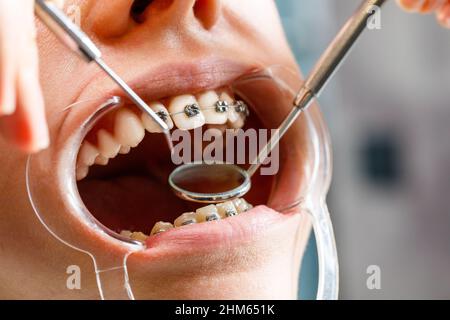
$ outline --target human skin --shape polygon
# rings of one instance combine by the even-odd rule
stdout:
[[[196,91],[217,87],[216,78],[227,82],[254,69],[272,65],[282,65],[293,70],[298,69],[283,33],[275,5],[272,0],[184,1],[159,0],[153,2],[138,25],[129,15],[131,0],[119,0],[111,2],[86,1],[67,1],[65,6],[79,5],[83,30],[90,35],[99,46],[109,64],[126,80],[136,87],[135,78],[144,71],[147,75],[137,86],[145,99],[153,95],[164,96],[167,88],[180,86],[192,76],[197,80],[194,86]],[[194,252],[179,247],[179,254],[160,259],[145,253],[132,256],[129,263],[132,284],[136,298],[228,299],[237,298],[296,298],[298,273],[301,258],[310,229],[310,222],[305,214],[291,217],[264,231],[261,236],[237,245],[231,244],[225,247],[213,248],[207,246]],[[92,261],[89,257],[60,243],[45,230],[34,215],[26,192],[24,172],[27,157],[19,151],[11,149],[8,141],[1,139],[0,150],[10,150],[0,156],[0,166],[3,172],[0,184],[0,298],[77,299],[99,299]],[[46,114],[50,118],[72,103],[92,97],[99,98],[116,89],[110,80],[93,65],[87,65],[77,56],[67,51],[41,23],[37,22],[40,67],[40,81],[45,98]],[[64,208],[57,211],[75,231],[75,236],[86,241],[94,248],[120,256],[120,246],[80,227],[79,222],[72,220]],[[67,269],[70,265],[80,266],[82,278],[81,290],[66,289]],[[55,185],[55,193],[47,194],[49,205],[42,210],[53,210],[57,198],[64,196],[64,190],[58,189],[60,176],[48,176],[48,182]],[[180,77],[165,79],[172,71],[170,65],[188,73],[187,78]],[[111,292],[116,292],[121,284],[117,283]],[[208,71],[202,71],[205,64],[210,65]],[[211,57],[220,63],[211,62]]]
[[[182,63],[197,66],[211,56],[225,58],[238,64],[231,67],[223,63],[211,67],[211,72],[197,77],[202,79],[195,89],[214,87],[212,79],[220,76],[230,80],[254,68],[278,64],[298,70],[282,31],[274,4],[272,0],[184,1],[155,0],[141,25],[130,19],[129,10],[132,0],[118,0],[107,4],[99,1],[66,1],[66,7],[79,4],[83,29],[92,37],[102,50],[109,64],[126,80],[131,81],[145,69],[160,85],[148,78],[143,82],[149,96],[162,94],[169,84],[163,80],[170,70],[155,72],[159,67]],[[0,156],[0,166],[3,171],[0,186],[0,298],[77,299],[99,299],[92,261],[88,256],[71,249],[54,239],[37,220],[30,206],[25,187],[25,171],[26,155],[11,147],[11,140],[26,151],[38,150],[45,124],[38,114],[25,111],[43,109],[38,97],[36,82],[27,87],[32,93],[23,105],[17,105],[16,117],[2,119],[3,138],[0,142],[0,150],[9,150]],[[303,215],[298,215],[268,232],[265,236],[238,247],[230,247],[216,251],[206,248],[193,255],[180,251],[180,255],[157,261],[143,254],[130,257],[131,280],[137,298],[295,298],[300,259],[309,233],[310,221]],[[40,81],[45,99],[46,115],[50,117],[72,103],[90,97],[101,97],[112,88],[111,82],[92,65],[88,66],[76,56],[67,51],[42,24],[37,22],[40,69]],[[80,266],[82,278],[81,290],[68,290],[66,286],[67,268],[70,264]],[[121,251],[111,243],[99,241],[97,236],[80,231],[78,237],[85,239],[94,247],[105,248],[113,253]],[[56,195],[49,194],[49,211]],[[171,79],[171,86],[187,79]],[[35,61],[30,58],[31,70],[37,70]],[[57,185],[58,176],[50,176],[49,180]],[[19,52],[31,52],[24,49],[29,44],[25,38],[24,46]],[[76,230],[80,226],[71,221],[71,227]],[[199,270],[208,270],[207,274],[199,275]],[[286,265],[291,272],[284,272]],[[62,210],[61,215],[69,214]]]
[[[38,78],[39,69],[37,55],[35,33],[35,26],[33,22],[34,0],[13,1],[7,0],[0,0],[0,134],[10,145],[29,153],[36,152],[47,147],[49,143],[48,131],[45,117],[44,102]],[[446,0],[397,0],[398,4],[407,11],[423,13],[435,13],[438,22],[445,27],[450,28],[450,2]],[[112,24],[111,34],[128,23],[120,19]],[[216,18],[203,14],[206,24],[210,23]],[[65,0],[53,0],[57,5],[62,5]],[[115,7],[127,9],[120,1]]]

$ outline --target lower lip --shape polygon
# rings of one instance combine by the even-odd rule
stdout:
[[[288,220],[291,216],[277,212],[265,206],[258,206],[249,211],[233,217],[222,220],[190,225],[174,229],[149,237],[146,243],[148,253],[162,251],[167,255],[170,251],[177,255],[178,250],[186,251],[186,247],[193,250],[210,250],[225,246],[233,248],[240,243],[246,243],[255,241],[263,236],[272,228],[284,221]]]

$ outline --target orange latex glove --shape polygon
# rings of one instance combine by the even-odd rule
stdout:
[[[0,0],[0,138],[28,153],[35,152],[47,147],[49,143],[48,132],[45,115],[44,101],[39,81],[38,55],[36,41],[36,35],[34,11],[34,0]],[[0,152],[7,153],[6,149]]]
[[[447,28],[450,28],[450,0],[397,0],[400,6],[406,10],[411,12],[426,13],[435,13],[437,19],[441,25]]]

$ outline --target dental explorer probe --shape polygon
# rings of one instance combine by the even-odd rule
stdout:
[[[82,56],[88,63],[94,62],[123,90],[133,103],[137,105],[142,111],[150,116],[160,127],[168,137],[169,127],[119,76],[103,61],[101,52],[89,37],[77,26],[54,4],[44,0],[35,0],[35,13],[40,19],[68,48]],[[170,145],[169,137],[168,141]]]
[[[264,147],[248,170],[248,173],[250,177],[256,172],[266,156],[273,150],[280,140],[298,117],[303,112],[311,105],[315,98],[319,96],[322,90],[338,69],[349,53],[367,26],[368,20],[387,0],[366,0],[355,13],[347,22],[320,58],[299,91],[294,101],[294,108],[280,126],[277,133]]]
[[[216,203],[243,196],[251,189],[251,178],[270,153],[278,144],[280,140],[299,116],[303,112],[309,107],[335,73],[367,26],[369,20],[387,0],[365,0],[342,28],[316,64],[296,96],[293,103],[294,107],[268,142],[258,154],[247,171],[233,164],[213,164],[195,163],[185,164],[175,169],[169,177],[169,184],[177,196],[185,200],[203,203]],[[204,193],[200,190],[192,190],[193,186],[201,185],[198,179],[211,179],[212,176],[219,177],[228,177],[230,181],[226,190],[214,193]]]

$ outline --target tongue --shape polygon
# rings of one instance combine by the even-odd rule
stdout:
[[[87,180],[79,183],[79,192],[86,206],[93,215],[107,227],[117,232],[124,230],[131,230],[149,232],[153,225],[158,221],[163,221],[172,222],[183,212],[192,211],[189,203],[181,201],[172,193],[168,187],[146,177],[136,176],[125,176],[106,180]]]

